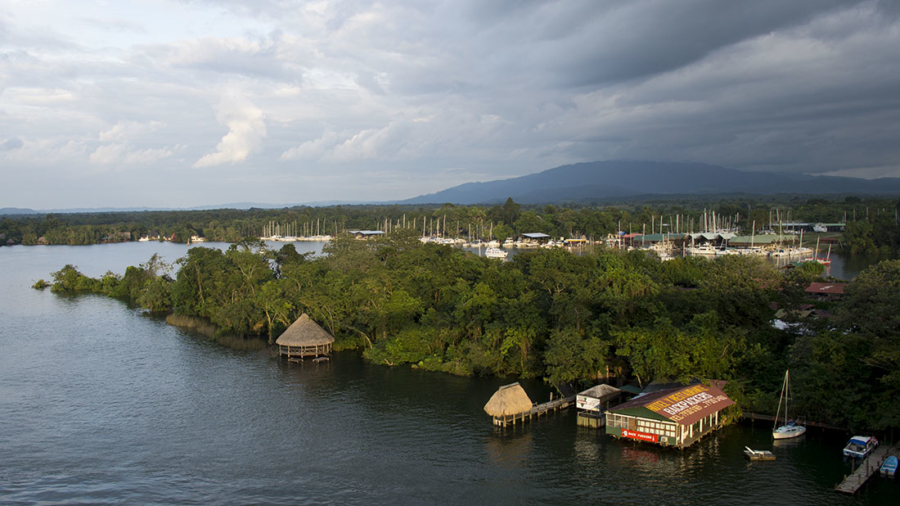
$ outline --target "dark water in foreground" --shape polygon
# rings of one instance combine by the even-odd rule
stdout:
[[[96,296],[65,297],[30,289],[31,283],[70,262],[91,277],[144,262],[157,250],[170,262],[185,254],[184,245],[138,243],[81,247],[0,247],[0,504],[740,504],[898,504],[900,484],[876,478],[854,499],[830,490],[851,468],[839,457],[846,435],[812,431],[802,440],[772,447],[768,426],[732,426],[684,452],[616,440],[576,426],[574,413],[562,413],[507,431],[495,430],[481,408],[496,388],[510,379],[474,379],[366,364],[355,353],[338,353],[331,364],[286,365],[267,351],[237,351],[216,345],[116,301]],[[750,464],[740,452],[744,446],[775,451],[779,461]],[[549,392],[540,382],[523,382],[533,400],[545,399]]]

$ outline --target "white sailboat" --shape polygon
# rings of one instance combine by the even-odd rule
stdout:
[[[789,410],[790,387],[789,386],[789,371],[786,371],[780,400],[778,410],[776,414],[775,421],[776,428],[773,431],[773,438],[777,440],[782,439],[786,439],[798,437],[802,435],[806,432],[806,427],[801,425],[797,424],[795,420],[791,420],[788,414]],[[784,418],[785,424],[781,426],[777,426],[783,400],[784,404],[785,412]]]

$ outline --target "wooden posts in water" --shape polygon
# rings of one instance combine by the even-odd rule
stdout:
[[[518,422],[523,423],[532,419],[532,417],[536,417],[567,408],[573,405],[575,401],[575,396],[560,398],[544,403],[536,405],[530,410],[520,413],[509,415],[493,416],[493,425],[501,427],[513,426]]]
[[[849,476],[845,476],[843,481],[835,486],[835,491],[851,494],[855,494],[870,477],[877,472],[889,454],[900,452],[900,442],[889,449],[886,445],[880,446],[871,452]]]
[[[540,404],[534,404],[519,383],[513,383],[508,385],[501,386],[494,394],[484,407],[485,412],[492,417],[494,425],[502,427],[515,424],[520,421],[531,420],[532,417],[537,416],[568,407],[575,403],[575,396],[553,399],[548,402]]]
[[[332,352],[334,338],[311,319],[304,313],[275,341],[278,346],[279,355],[286,357],[290,360],[311,357],[329,356]]]

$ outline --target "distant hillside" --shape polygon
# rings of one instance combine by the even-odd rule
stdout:
[[[33,214],[37,212],[31,209],[21,208],[16,208],[6,207],[4,208],[0,208],[0,215],[14,215]]]
[[[247,210],[252,209],[281,209],[295,207],[324,207],[340,205],[351,205],[362,204],[362,202],[352,201],[319,201],[303,204],[277,204],[246,202],[201,206],[186,208],[154,208],[146,207],[114,208],[110,207],[100,208],[66,208],[50,209],[0,208],[0,215],[38,215],[72,213],[94,213],[172,211],[203,211],[225,209]]]
[[[449,203],[466,205],[501,203],[511,196],[516,202],[529,204],[602,200],[634,196],[685,194],[689,195],[732,194],[777,194],[782,193],[805,194],[855,194],[888,195],[900,194],[900,178],[886,178],[871,180],[843,177],[815,176],[757,172],[745,172],[707,164],[633,161],[603,161],[562,166],[538,173],[511,179],[477,183],[467,183],[439,192],[401,201],[402,204]]]

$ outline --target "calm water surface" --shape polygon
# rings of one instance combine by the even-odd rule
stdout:
[[[804,439],[773,447],[768,426],[732,426],[683,453],[615,439],[576,426],[574,413],[562,413],[507,431],[495,430],[481,408],[504,379],[474,379],[366,364],[354,353],[338,353],[330,364],[287,365],[268,351],[235,351],[209,342],[117,301],[97,296],[64,297],[31,289],[31,283],[70,262],[91,277],[146,262],[155,251],[171,262],[186,254],[187,247],[163,242],[75,247],[0,247],[0,504],[771,504],[898,504],[900,484],[875,478],[857,498],[845,497],[830,490],[850,468],[839,457],[846,435],[811,431]],[[744,446],[773,449],[779,460],[773,463],[748,463],[740,452]],[[540,382],[522,382],[534,400],[546,399],[550,392]],[[298,251],[318,251],[320,245],[297,242]]]

